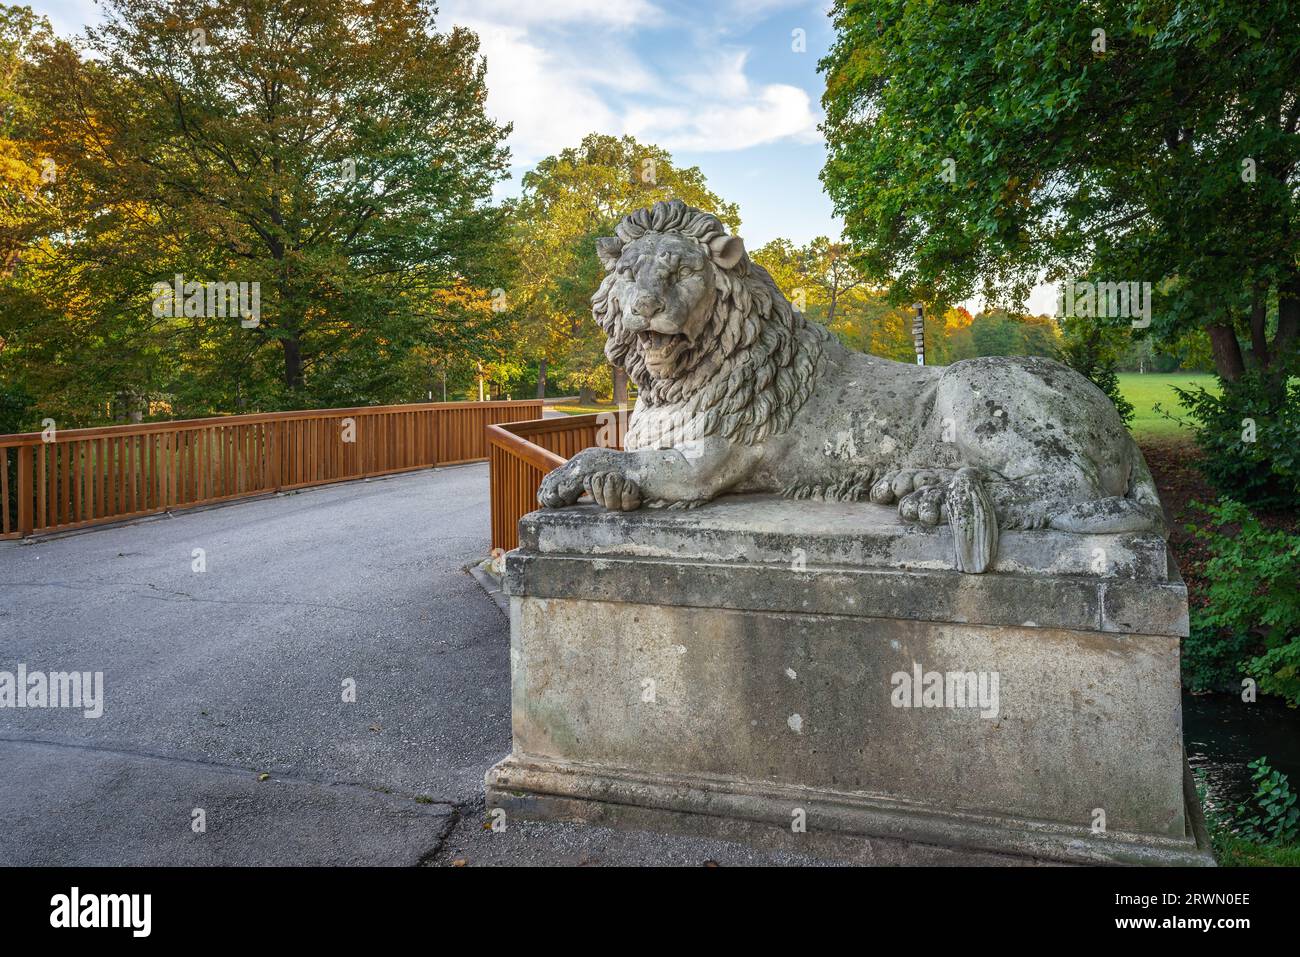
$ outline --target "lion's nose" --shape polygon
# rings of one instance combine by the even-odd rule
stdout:
[[[662,311],[663,303],[659,298],[651,294],[642,293],[637,297],[632,310],[633,314],[643,318],[650,318]]]

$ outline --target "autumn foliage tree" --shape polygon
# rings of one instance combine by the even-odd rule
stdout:
[[[166,390],[183,409],[268,408],[395,401],[411,397],[410,358],[472,320],[438,291],[463,282],[489,291],[502,281],[501,218],[487,201],[506,164],[505,129],[485,114],[485,66],[474,34],[461,28],[438,32],[431,3],[415,0],[111,0],[104,24],[90,28],[82,45],[50,41],[31,56],[23,92],[36,103],[44,124],[32,133],[58,172],[52,201],[64,209],[24,259],[27,289],[48,290],[11,337],[35,359],[52,336],[49,314],[82,315],[84,331],[159,351],[167,360],[144,371],[116,360],[104,369],[103,391],[144,386]],[[178,273],[196,282],[257,281],[261,291],[260,321],[251,328],[230,317],[159,317],[150,310],[152,285]]]

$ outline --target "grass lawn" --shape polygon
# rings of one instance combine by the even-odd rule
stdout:
[[[1211,373],[1120,373],[1118,377],[1122,394],[1133,404],[1135,411],[1130,427],[1135,438],[1173,438],[1180,435],[1190,438],[1190,432],[1154,411],[1153,406],[1158,402],[1164,409],[1181,418],[1185,417],[1172,386],[1186,388],[1195,383],[1212,390],[1216,380]]]
[[[611,402],[600,402],[588,405],[581,405],[576,403],[551,406],[546,407],[546,411],[555,411],[571,415],[578,415],[617,411],[616,406]],[[629,401],[628,407],[629,411],[635,406],[635,399]]]

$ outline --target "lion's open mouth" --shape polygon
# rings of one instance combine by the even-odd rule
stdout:
[[[639,343],[643,351],[650,350],[661,354],[665,357],[674,354],[682,347],[688,344],[689,340],[684,334],[676,333],[664,333],[652,331],[642,331],[637,334]]]

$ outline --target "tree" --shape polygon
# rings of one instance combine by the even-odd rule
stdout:
[[[485,69],[474,34],[459,28],[438,34],[431,5],[421,0],[179,0],[112,0],[108,20],[90,30],[86,57],[66,43],[51,43],[36,60],[29,88],[50,118],[41,134],[61,172],[57,189],[78,199],[77,242],[49,242],[32,268],[49,276],[75,276],[106,291],[113,315],[103,328],[131,331],[130,342],[155,342],[193,375],[172,377],[169,386],[196,403],[215,394],[226,409],[249,403],[259,408],[386,401],[407,395],[406,359],[465,318],[441,308],[435,292],[461,282],[492,290],[501,271],[501,218],[486,202],[505,166],[504,129],[485,115]],[[251,327],[238,316],[153,316],[154,282],[170,282],[176,272],[195,283],[246,281],[260,285],[260,315]]]
[[[613,387],[615,402],[626,401],[626,378],[621,369],[611,371],[603,359],[604,335],[590,319],[590,297],[604,275],[594,249],[597,239],[609,235],[621,217],[655,202],[675,199],[711,212],[733,231],[739,228],[738,208],[711,192],[699,167],[678,168],[666,150],[625,137],[591,134],[580,145],[546,158],[523,177],[521,197],[509,204],[512,244],[518,268],[509,293],[513,310],[522,315],[523,341],[531,358],[563,369],[566,383],[581,390],[589,402],[597,390]]]
[[[1114,329],[1083,318],[1067,318],[1062,321],[1062,336],[1057,358],[1090,380],[1110,398],[1121,418],[1126,424],[1130,423],[1135,412],[1134,405],[1123,396],[1116,371],[1119,359],[1128,343],[1126,337],[1116,335]]]
[[[29,8],[0,5],[0,282],[11,282],[23,249],[39,231],[39,224],[47,205],[43,192],[43,166],[28,143],[28,132],[34,123],[32,106],[21,93],[22,73],[28,68],[31,46],[48,41],[51,35],[48,22],[36,16]],[[26,420],[33,398],[20,379],[7,322],[0,320],[0,433],[19,431]]]
[[[49,43],[52,37],[48,21],[35,15],[30,8],[0,5],[0,276],[9,277],[17,264],[22,247],[36,235],[40,216],[48,203],[42,189],[50,180],[49,168],[32,149],[27,134],[35,123],[33,105],[22,93],[23,73],[28,67],[32,46]]]
[[[796,247],[788,240],[777,238],[762,248],[763,263],[780,287],[782,279],[797,275],[799,280],[790,293],[797,306],[801,303],[824,306],[824,314],[819,317],[826,325],[833,326],[844,299],[854,291],[865,285],[865,279],[853,264],[849,248],[844,243],[834,242],[824,236],[819,236],[803,247]]]
[[[769,272],[777,286],[799,311],[830,328],[848,348],[901,361],[914,362],[915,350],[911,332],[912,311],[890,303],[883,291],[869,285],[855,267],[846,247],[819,236],[801,248],[784,238],[776,238],[751,254],[751,259]],[[928,362],[935,364],[943,362],[944,320],[929,312],[924,319]]]
[[[869,280],[895,282],[896,297],[961,302],[979,286],[987,298],[1018,306],[1041,275],[1060,280],[1088,274],[1116,281],[1149,281],[1157,297],[1151,332],[1169,343],[1199,326],[1210,336],[1217,372],[1230,383],[1252,367],[1266,373],[1275,392],[1284,388],[1300,331],[1300,176],[1300,34],[1293,0],[1125,0],[1086,4],[1057,0],[1029,4],[837,0],[834,17],[838,37],[823,62],[828,158],[822,177]]]

